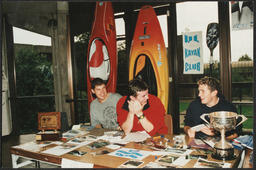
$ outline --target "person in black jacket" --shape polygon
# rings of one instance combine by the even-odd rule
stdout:
[[[197,82],[198,86],[198,89],[199,93],[197,98],[193,101],[190,104],[186,112],[186,113],[184,121],[184,132],[190,137],[194,137],[196,138],[204,136],[214,136],[216,132],[211,128],[205,126],[199,130],[195,128],[191,128],[193,127],[205,123],[200,117],[201,115],[205,113],[209,113],[219,111],[228,111],[237,113],[237,110],[235,106],[231,103],[227,101],[221,93],[221,88],[218,80],[212,77],[208,77],[206,76],[202,78]],[[241,134],[242,130],[242,124],[237,127],[237,128],[230,131],[227,131],[225,135],[226,135],[227,139],[232,139],[237,137]]]

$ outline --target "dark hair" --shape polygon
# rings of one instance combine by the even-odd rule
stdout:
[[[105,84],[106,86],[106,82],[100,78],[96,78],[92,80],[91,84],[91,88],[93,89],[96,87],[94,86]]]
[[[129,96],[133,96],[135,97],[137,96],[137,92],[144,91],[149,89],[148,85],[141,79],[135,78],[137,79],[134,79],[130,81],[129,80],[128,90],[128,94]]]
[[[206,76],[202,78],[196,83],[199,85],[207,85],[211,91],[211,92],[215,90],[219,91],[218,92],[218,96],[221,92],[221,87],[219,81],[220,80],[215,79],[217,78],[209,77]]]

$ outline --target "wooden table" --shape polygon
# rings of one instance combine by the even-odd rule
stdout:
[[[76,161],[90,163],[94,164],[94,168],[116,168],[128,160],[128,158],[124,158],[113,156],[107,154],[99,155],[94,155],[101,150],[107,150],[112,153],[114,150],[105,147],[93,150],[86,146],[82,146],[76,150],[88,152],[82,156],[77,156],[69,154],[65,154],[60,156],[50,154],[40,153],[43,151],[53,147],[57,145],[51,144],[43,148],[42,147],[40,152],[34,152],[13,147],[11,149],[13,168],[19,168],[27,163],[19,164],[18,165],[17,161],[19,157],[23,157],[30,160],[34,160],[38,168],[40,166],[39,162],[44,162],[61,166],[61,162],[62,158],[64,158]],[[140,149],[140,150],[153,151],[150,147],[141,143],[130,142],[123,147],[129,148]],[[235,160],[225,161],[231,163],[232,168],[237,166],[240,160],[241,151],[235,149],[235,154],[237,157]],[[143,159],[142,160],[144,163],[138,167],[142,167],[148,163],[157,160],[155,159],[161,157],[150,155]],[[192,168],[197,160],[195,159],[189,161],[183,168]],[[96,130],[89,133],[95,135],[101,135],[105,132],[101,130]],[[165,138],[171,139],[168,144],[172,146],[173,144],[173,136],[167,136],[166,134]],[[218,160],[213,159],[210,154],[207,154],[208,160],[212,160],[216,161]],[[186,142],[189,142],[190,139],[186,136]],[[158,139],[161,140],[163,139]],[[192,151],[195,152],[197,151]]]

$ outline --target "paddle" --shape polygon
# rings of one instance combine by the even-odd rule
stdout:
[[[210,76],[212,76],[212,72],[213,58],[213,51],[216,46],[217,46],[219,38],[219,27],[218,23],[212,23],[208,24],[207,28],[206,41],[207,45],[210,50],[211,54],[210,55]]]

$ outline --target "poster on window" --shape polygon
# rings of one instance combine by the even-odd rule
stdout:
[[[252,29],[253,27],[253,1],[231,1],[231,6],[232,30],[237,30]]]
[[[204,69],[203,66],[203,58],[202,39],[202,31],[197,31],[199,32],[185,32],[183,35],[183,53],[184,69],[183,74],[203,74]]]

